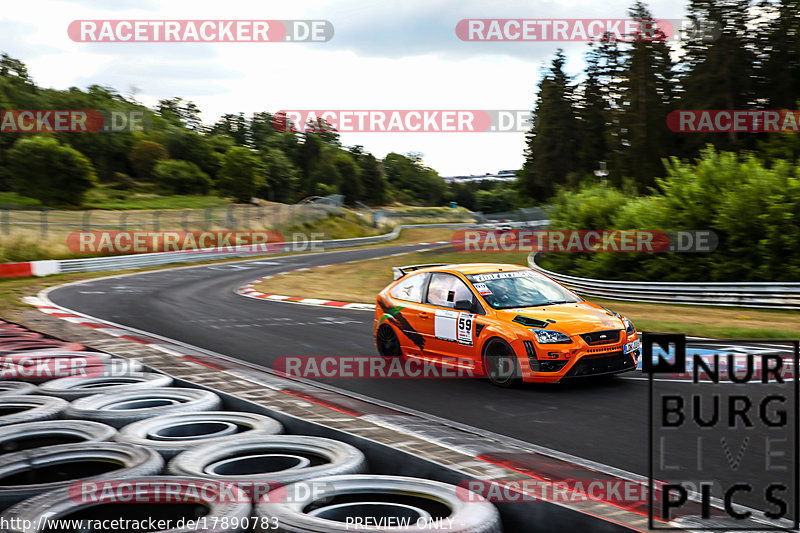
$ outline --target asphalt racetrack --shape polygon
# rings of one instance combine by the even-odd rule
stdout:
[[[143,330],[269,368],[279,356],[307,356],[376,355],[371,328],[373,313],[369,311],[317,307],[246,298],[235,293],[235,288],[263,276],[296,269],[431,248],[435,245],[406,245],[257,259],[252,261],[192,267],[104,279],[58,288],[49,293],[52,301],[61,306],[102,319]],[[615,378],[573,381],[555,385],[527,385],[519,389],[503,390],[478,379],[344,379],[326,380],[330,385],[397,405],[646,476],[648,472],[648,382],[639,371]],[[704,473],[723,484],[740,480],[767,481],[763,460],[768,444],[757,431],[742,451],[741,442],[731,439],[721,448],[720,439],[711,429],[702,451]],[[670,432],[668,460],[697,456],[697,431],[690,428]],[[657,383],[659,393],[686,393],[690,383],[666,380]],[[766,508],[760,493],[737,495],[737,502],[760,509]],[[784,430],[791,446],[793,410],[789,412],[789,428]],[[733,470],[730,459],[741,451],[744,458]],[[791,469],[784,476],[791,487]],[[753,389],[757,397],[765,392]]]

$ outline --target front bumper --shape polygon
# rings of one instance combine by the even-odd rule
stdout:
[[[609,345],[588,345],[582,340],[578,340],[567,346],[538,344],[530,340],[522,340],[515,348],[520,360],[523,382],[557,382],[563,379],[616,374],[636,370],[641,350],[624,353],[624,346],[640,338],[638,332],[628,336],[622,330],[619,341]]]

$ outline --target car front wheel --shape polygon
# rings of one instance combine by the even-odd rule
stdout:
[[[518,386],[522,381],[521,372],[517,358],[511,346],[504,340],[497,338],[489,341],[484,350],[484,367],[486,372],[486,376],[492,384],[505,388],[510,388]]]

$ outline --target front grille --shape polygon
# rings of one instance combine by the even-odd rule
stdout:
[[[606,355],[600,355],[584,356],[574,364],[564,377],[578,377],[621,372],[635,369],[636,364],[630,354],[625,354],[621,351],[617,351]]]
[[[598,348],[590,348],[586,350],[586,353],[592,354],[605,353],[616,351],[620,350],[621,345],[611,345]]]
[[[620,330],[606,330],[604,331],[600,331],[582,334],[580,335],[587,344],[592,346],[596,345],[611,344],[619,342],[620,334]]]

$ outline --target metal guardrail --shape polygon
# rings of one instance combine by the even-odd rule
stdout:
[[[123,270],[177,263],[244,257],[296,251],[308,251],[312,245],[314,250],[324,250],[381,243],[396,239],[403,229],[418,228],[459,228],[470,227],[475,224],[456,223],[450,224],[436,224],[398,225],[389,233],[375,236],[343,239],[312,241],[295,241],[283,243],[281,248],[270,252],[258,251],[254,252],[250,246],[236,246],[230,251],[221,252],[214,249],[208,249],[191,252],[162,252],[104,257],[50,261],[56,268],[55,272],[69,273]]]
[[[694,305],[703,305],[800,310],[800,283],[796,282],[644,282],[605,280],[575,277],[546,270],[535,263],[536,252],[529,255],[528,265],[583,295],[615,300]]]

